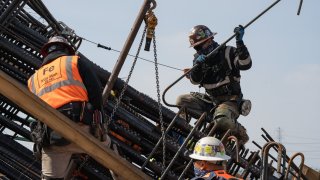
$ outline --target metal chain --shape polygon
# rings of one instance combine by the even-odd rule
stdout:
[[[158,68],[157,57],[156,41],[155,32],[153,34],[153,38],[154,54],[155,70],[156,80],[157,96],[158,100],[159,116],[159,120],[160,120],[163,144],[163,165],[162,172],[165,167],[166,167],[165,163],[166,159],[166,146],[165,129],[163,119],[162,108],[160,94],[159,76]]]
[[[140,43],[132,65],[127,78],[125,83],[119,96],[117,100],[116,98],[116,103],[110,116],[110,117],[107,122],[107,128],[109,128],[109,126],[120,104],[125,91],[126,91],[128,84],[129,81],[133,72],[134,68],[140,52],[143,42],[146,32],[147,26],[145,26]]]
[[[85,155],[85,157],[82,163],[79,165],[78,170],[79,172],[81,170],[83,166],[87,163],[89,159],[89,155]]]

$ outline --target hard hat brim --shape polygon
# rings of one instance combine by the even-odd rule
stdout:
[[[71,54],[74,54],[75,52],[75,51],[70,45],[60,42],[51,42],[47,43],[41,48],[40,53],[43,57],[45,57],[49,54],[47,53],[49,46],[56,44],[60,44],[64,46],[68,49]]]
[[[201,44],[207,40],[214,37],[217,33],[216,32],[212,32],[212,35],[211,35],[205,39],[202,40],[189,46],[190,47],[194,47]]]
[[[217,155],[214,157],[201,156],[193,153],[194,154],[189,155],[190,158],[198,160],[211,161],[225,161],[230,159],[230,156],[226,155]]]

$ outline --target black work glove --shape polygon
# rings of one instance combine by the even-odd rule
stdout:
[[[236,41],[239,42],[237,41],[242,41],[245,31],[244,27],[241,25],[237,26],[239,27],[235,27],[234,32],[236,35]]]
[[[240,59],[246,59],[249,55],[249,53],[245,45],[244,44],[243,39],[242,41],[245,31],[244,27],[241,25],[240,25],[234,29],[234,33],[236,34],[236,41],[237,49],[237,53]]]

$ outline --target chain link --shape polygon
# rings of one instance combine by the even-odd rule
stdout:
[[[165,166],[166,156],[166,146],[165,129],[163,119],[162,109],[160,93],[159,76],[158,66],[157,59],[157,53],[156,42],[155,31],[153,34],[153,38],[154,54],[155,70],[156,80],[157,96],[158,100],[159,116],[160,123],[161,127],[163,147],[163,167],[162,172],[165,169],[166,165]]]
[[[136,54],[132,65],[127,78],[125,83],[119,96],[117,100],[116,98],[116,103],[110,116],[110,117],[107,122],[107,128],[109,128],[109,126],[120,104],[123,97],[125,91],[126,91],[128,84],[129,81],[133,72],[134,68],[140,52],[143,42],[146,32],[147,26],[145,26],[140,43]]]
[[[89,155],[85,155],[85,157],[82,163],[79,165],[78,170],[79,172],[81,170],[83,166],[87,163],[89,159]]]
[[[154,56],[155,62],[155,69],[156,81],[157,93],[159,112],[159,117],[161,128],[163,143],[163,168],[161,169],[165,169],[166,153],[166,146],[165,129],[163,119],[160,90],[159,79],[158,65],[157,60],[156,41],[155,34],[154,32],[153,37]],[[124,94],[125,90],[127,89],[128,83],[130,79],[132,74],[138,57],[141,49],[142,45],[146,32],[147,26],[145,26],[141,40],[133,63],[128,76],[121,92],[118,98],[116,101],[115,107],[114,107],[109,119],[108,118],[107,124],[107,126],[108,128],[120,104]]]

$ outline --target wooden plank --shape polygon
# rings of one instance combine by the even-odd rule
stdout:
[[[79,125],[71,121],[66,117],[33,94],[24,86],[19,83],[14,79],[6,74],[2,71],[0,71],[0,93],[6,97],[39,120],[43,122],[69,140],[73,142],[83,149],[89,155],[105,167],[112,170],[112,171],[126,179],[135,179],[139,180],[144,179],[152,179],[145,174],[132,164],[128,162],[119,156],[114,153],[111,149],[104,147],[102,143],[96,139],[90,134],[80,130]]]

